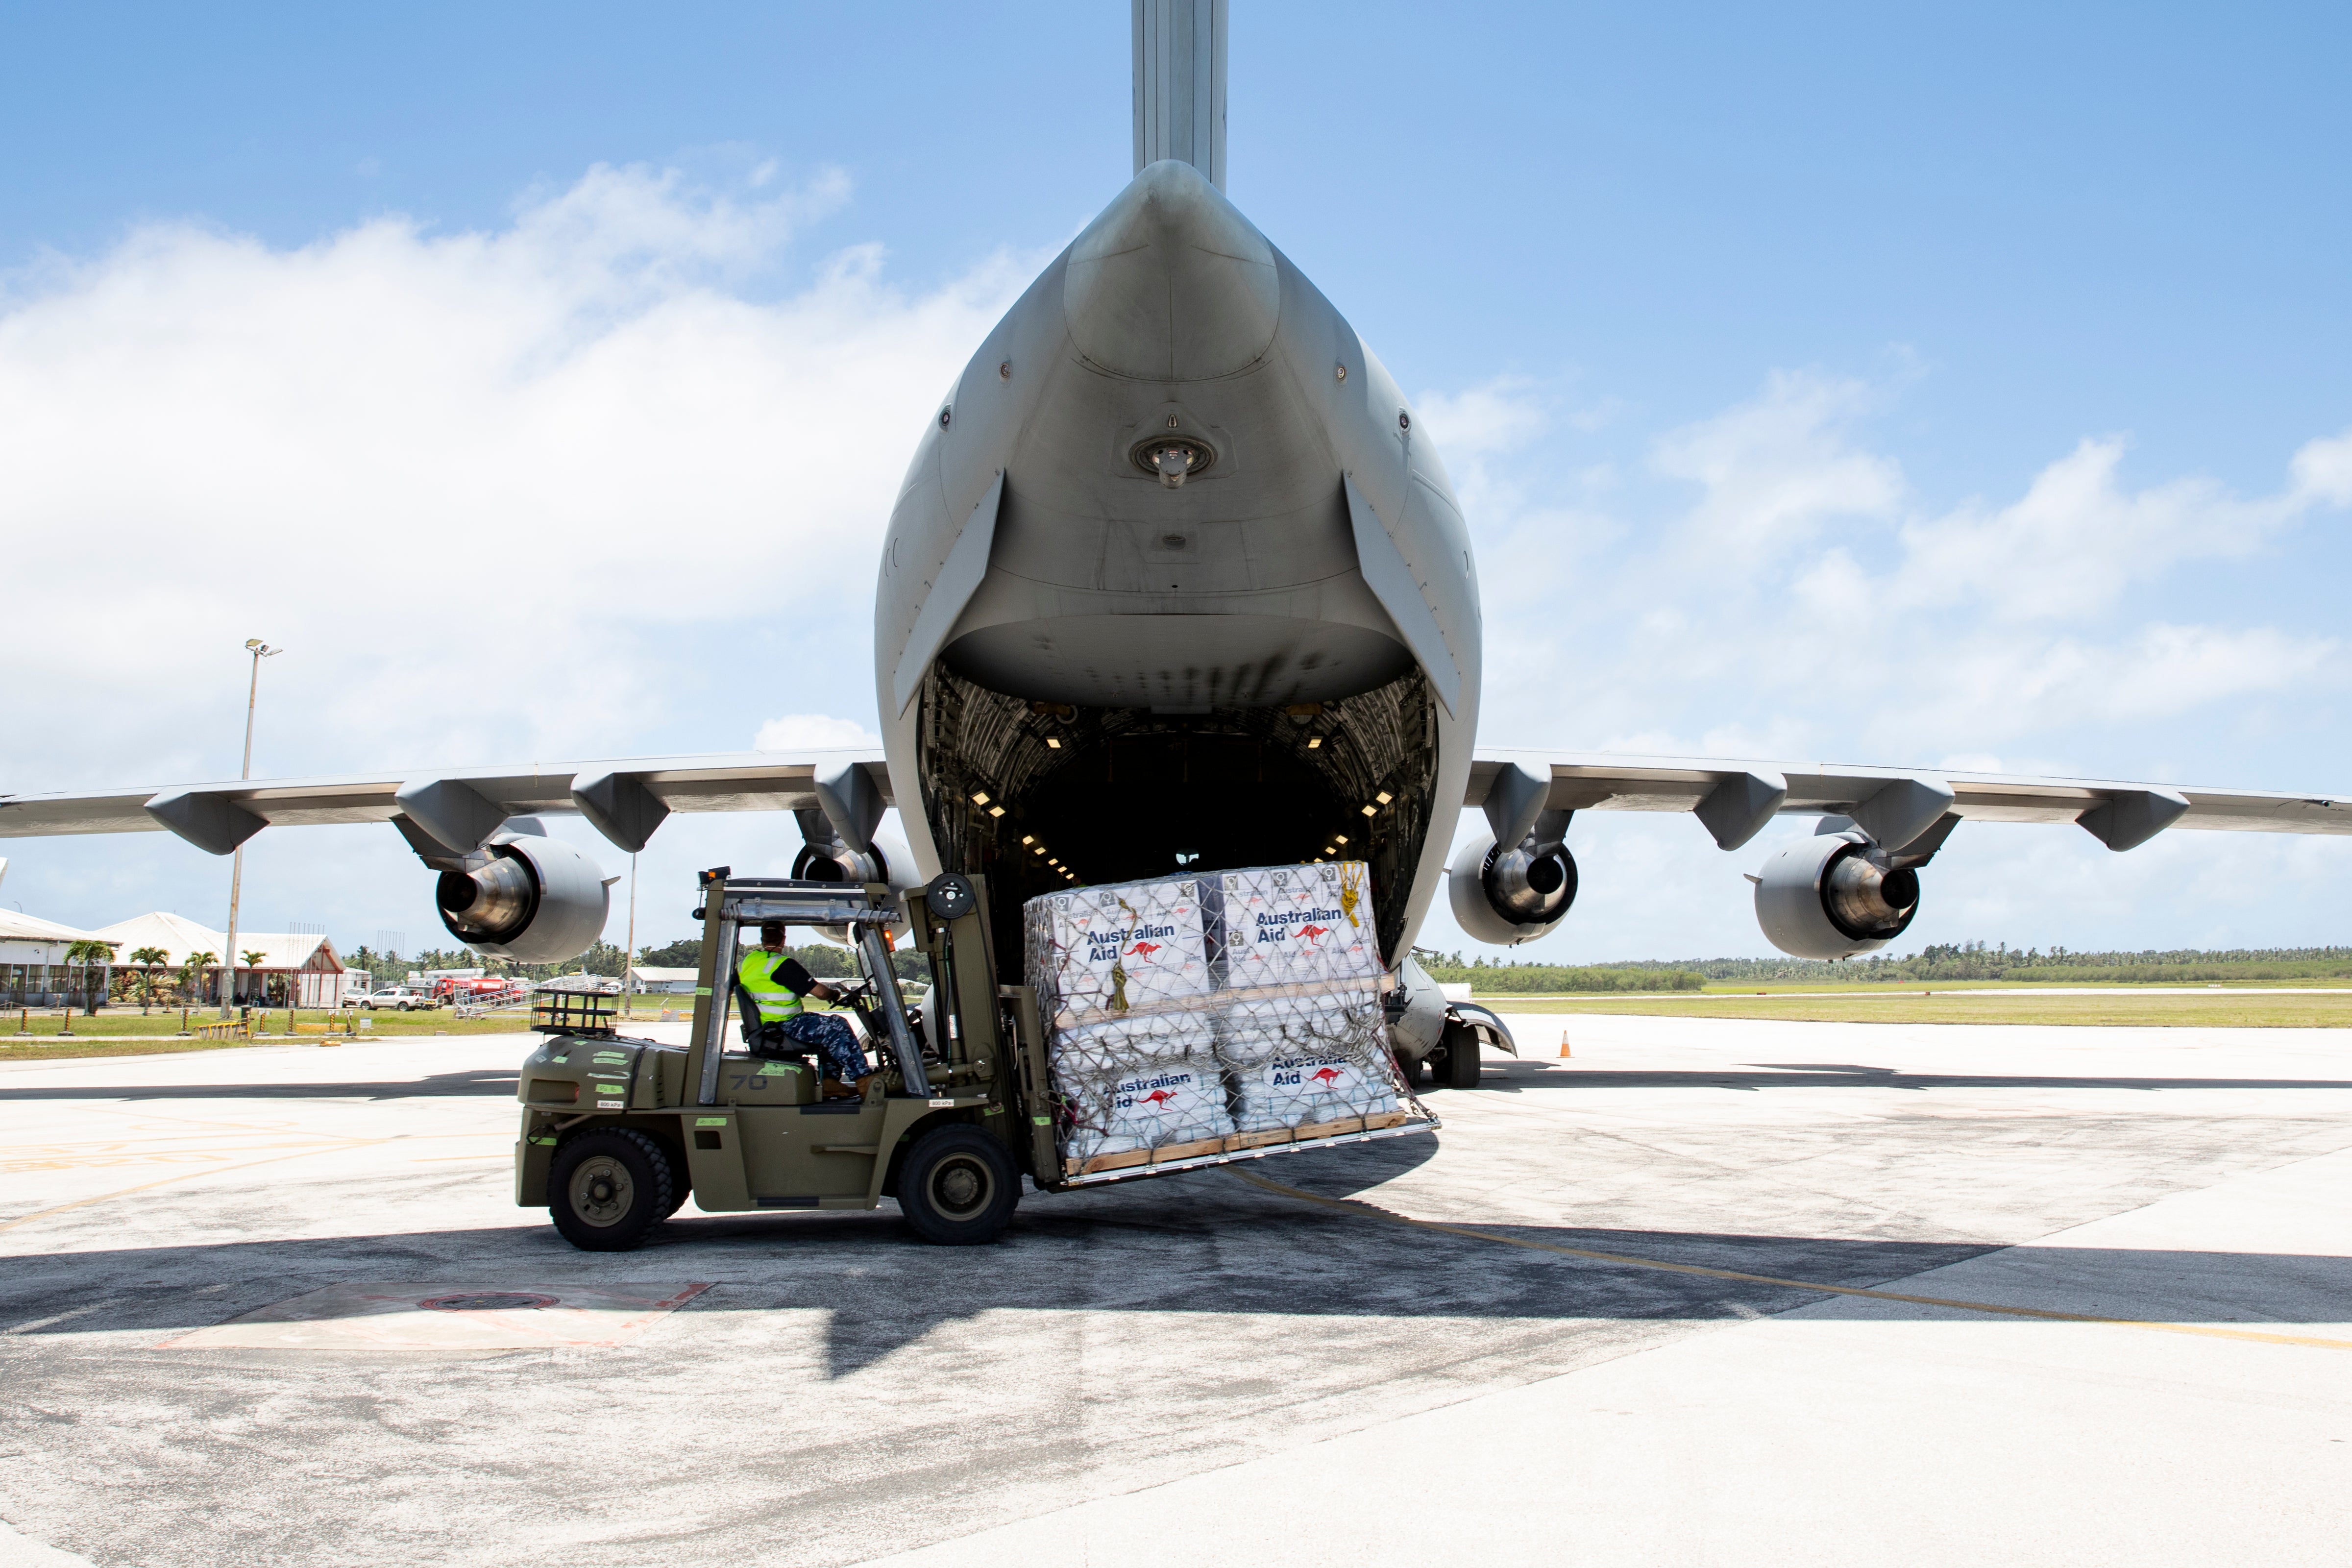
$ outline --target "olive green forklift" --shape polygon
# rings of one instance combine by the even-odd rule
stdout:
[[[1026,1173],[1041,1188],[1060,1185],[1041,1030],[1033,992],[996,985],[982,879],[949,873],[903,898],[912,943],[929,958],[935,981],[920,1009],[908,1006],[890,961],[900,896],[884,886],[734,877],[724,868],[701,874],[703,942],[689,1044],[683,1048],[623,1037],[613,1025],[612,998],[574,994],[541,997],[532,1026],[546,1037],[523,1066],[517,1091],[525,1107],[517,1153],[516,1202],[549,1209],[558,1231],[584,1250],[632,1249],[691,1195],[703,1212],[870,1209],[893,1197],[916,1232],[934,1243],[971,1245],[992,1239],[1009,1224]],[[845,932],[860,959],[861,979],[831,983],[885,1061],[858,1098],[821,1099],[821,1067],[802,1057],[778,1057],[772,1035],[755,1055],[734,982],[741,945],[766,921]]]
[[[683,1048],[622,1036],[614,1026],[612,997],[575,994],[541,996],[532,1026],[547,1037],[523,1065],[517,1091],[525,1108],[516,1153],[517,1204],[546,1207],[563,1237],[585,1250],[632,1249],[691,1196],[703,1212],[872,1209],[892,1197],[918,1234],[933,1242],[964,1246],[992,1240],[1009,1225],[1025,1177],[1043,1193],[1139,1179],[1292,1151],[1437,1130],[1438,1122],[1400,1081],[1403,1110],[1079,1160],[1066,1157],[1060,1142],[1073,1116],[1053,1089],[1036,993],[1026,985],[999,985],[983,879],[949,872],[903,897],[884,886],[737,877],[725,868],[700,873],[704,932],[689,1044]],[[769,921],[844,933],[859,957],[861,979],[829,982],[886,1060],[855,1098],[823,1099],[819,1067],[757,1025],[757,1010],[734,982],[745,933]],[[902,921],[935,979],[920,1008],[909,1006],[893,968],[889,929]]]

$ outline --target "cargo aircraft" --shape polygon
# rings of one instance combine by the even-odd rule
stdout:
[[[1409,953],[1440,888],[1470,936],[1504,946],[1545,936],[1570,914],[1579,879],[1562,836],[1574,812],[1688,812],[1728,852],[1785,814],[1820,817],[1818,833],[1769,859],[1753,891],[1764,934],[1790,954],[1832,959],[1883,947],[1914,921],[1925,868],[1961,822],[2077,824],[2119,852],[2174,827],[2352,834],[2352,798],[1802,762],[1485,749],[1478,744],[1483,624],[1470,534],[1437,451],[1391,374],[1329,300],[1225,197],[1227,0],[1133,0],[1133,180],[1018,299],[928,416],[882,540],[873,622],[881,751],[714,754],[149,787],[97,795],[0,795],[0,837],[161,829],[223,856],[266,826],[389,820],[438,877],[436,906],[449,931],[482,953],[546,963],[579,953],[605,928],[608,879],[537,819],[577,812],[621,852],[637,852],[671,811],[793,810],[804,832],[793,875],[911,885],[950,868],[989,877],[1004,953],[1017,953],[1020,901],[1053,889],[1198,869],[1339,858],[1368,862],[1376,929],[1396,986],[1391,1032],[1409,1071],[1452,1056],[1449,1081],[1475,1081],[1475,1059],[1447,1041],[1508,1043],[1491,1016],[1445,1005]],[[1448,859],[1464,810],[1482,812],[1486,830]]]

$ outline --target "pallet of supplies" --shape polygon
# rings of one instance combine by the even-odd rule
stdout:
[[[1026,971],[1045,1022],[1060,1152],[1067,1179],[1105,1179],[1142,1167],[1205,1163],[1286,1148],[1436,1127],[1405,1086],[1390,1052],[1381,994],[1384,978],[1362,862],[1259,868],[1071,889],[1032,900],[1024,907]]]

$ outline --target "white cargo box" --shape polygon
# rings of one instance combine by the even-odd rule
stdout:
[[[1198,878],[1083,889],[1032,900],[1026,907],[1030,977],[1047,1016],[1062,1026],[1142,1012],[1208,995],[1213,987],[1210,945]]]
[[[1130,1152],[1223,1139],[1234,1131],[1209,1018],[1195,1013],[1164,1013],[1081,1026],[1061,1032],[1049,1058],[1064,1090],[1068,1125],[1062,1142],[1066,1159],[1082,1163]]]
[[[1220,877],[1225,985],[1229,989],[1374,979],[1382,973],[1369,898],[1364,897],[1365,868],[1360,861],[1223,872]]]

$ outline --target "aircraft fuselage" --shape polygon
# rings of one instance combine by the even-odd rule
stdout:
[[[1008,310],[934,411],[889,521],[876,604],[877,681],[889,764],[918,868],[986,872],[998,883],[1000,908],[1055,886],[1339,856],[1370,861],[1383,948],[1401,958],[1437,888],[1469,769],[1479,686],[1479,611],[1468,533],[1441,461],[1390,374],[1324,296],[1189,163],[1150,164]]]

